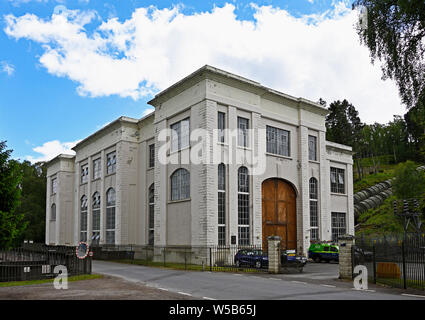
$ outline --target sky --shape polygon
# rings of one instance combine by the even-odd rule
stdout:
[[[393,119],[393,115],[403,115],[406,111],[400,100],[395,82],[389,80],[383,81],[379,63],[372,64],[368,49],[360,43],[355,27],[359,12],[351,9],[351,1],[325,0],[251,1],[159,1],[113,0],[109,1],[87,0],[0,0],[0,141],[7,140],[8,147],[13,150],[13,158],[32,162],[49,160],[61,153],[72,154],[71,148],[79,141],[121,116],[140,118],[154,110],[147,103],[154,95],[206,64],[240,75],[287,94],[316,101],[321,98],[329,102],[346,99],[356,107],[363,123],[384,123]]]

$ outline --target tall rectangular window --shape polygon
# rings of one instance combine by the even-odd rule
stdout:
[[[89,168],[88,164],[86,164],[81,166],[81,182],[82,184],[88,182],[88,178],[89,176],[88,172]]]
[[[238,241],[239,245],[250,245],[250,209],[249,176],[248,169],[245,167],[240,167],[238,171]]]
[[[218,245],[226,245],[226,237],[225,233],[226,229],[226,178],[225,180],[226,174],[226,168],[224,164],[220,164],[218,167]]]
[[[313,177],[312,177],[309,182],[310,204],[310,239],[313,240],[319,240],[319,229],[318,208],[318,180]]]
[[[266,126],[266,137],[267,141],[266,142],[267,152],[270,153],[285,156],[290,156],[290,132],[286,130],[281,129],[269,126]]]
[[[110,153],[107,156],[107,174],[111,174],[115,172],[116,172],[116,153],[115,151]]]
[[[317,161],[317,137],[309,135],[308,137],[309,159],[309,160],[316,161]]]
[[[171,139],[171,152],[180,150],[189,146],[190,138],[190,127],[189,118],[188,118],[171,125],[172,134]]]
[[[226,126],[225,123],[225,113],[221,112],[218,112],[218,142],[224,143],[225,141],[224,131]]]
[[[51,187],[52,193],[53,194],[57,193],[57,178],[53,178],[51,183]]]
[[[248,147],[249,145],[248,133],[249,125],[249,120],[245,118],[239,117],[237,118],[238,126],[238,146],[244,147]]]
[[[345,213],[337,212],[332,212],[331,215],[331,219],[332,219],[331,223],[332,227],[332,241],[337,241],[339,236],[345,235],[346,233],[346,215]]]
[[[332,193],[337,193],[344,194],[345,192],[345,170],[343,169],[331,167],[330,170],[331,190]]]
[[[155,144],[151,144],[150,146],[149,144],[149,168],[153,168],[155,165]]]
[[[93,161],[93,179],[97,179],[101,177],[101,159],[99,158]]]

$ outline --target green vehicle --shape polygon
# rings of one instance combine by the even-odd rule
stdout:
[[[310,258],[316,262],[320,262],[323,261],[327,262],[334,261],[338,262],[339,260],[339,248],[337,245],[328,243],[314,243],[316,244],[311,244],[308,254],[309,258]]]

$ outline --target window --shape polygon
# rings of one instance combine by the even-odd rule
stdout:
[[[218,112],[218,140],[219,142],[224,143],[225,141],[224,131],[226,126],[225,123],[225,113],[221,112]]]
[[[176,123],[171,126],[172,133],[171,140],[171,151],[177,151],[189,146],[190,130],[189,118],[188,118]]]
[[[250,200],[249,187],[249,178],[248,169],[245,167],[240,167],[238,171],[238,239],[239,245],[249,245],[250,241],[250,217],[249,204]]]
[[[331,176],[330,174],[331,184],[331,192],[334,193],[339,193],[344,194],[345,192],[345,173],[344,169],[335,168],[331,167],[330,170]]]
[[[317,161],[317,137],[308,135],[308,142],[309,160],[316,161]]]
[[[226,230],[225,224],[226,226],[226,178],[225,180],[226,172],[226,168],[223,163],[218,165],[218,245],[226,245],[226,238],[225,234]]]
[[[317,179],[313,178],[311,178],[309,182],[309,186],[310,190],[309,189],[310,197],[310,239],[313,240],[319,240],[319,236],[318,209],[318,184]]]
[[[101,159],[99,158],[93,161],[93,179],[97,179],[101,177]]]
[[[116,153],[115,151],[110,153],[107,156],[107,174],[111,174],[115,172],[116,172]]]
[[[154,245],[154,203],[155,205],[154,196],[154,184],[152,184],[149,189],[148,196],[149,215],[148,228],[148,244],[150,245]]]
[[[178,169],[172,174],[171,179],[171,200],[179,200],[186,199],[190,198],[190,173],[185,169]]]
[[[115,189],[111,188],[107,190],[106,196],[107,200],[106,209],[106,243],[109,244],[115,244],[115,212],[116,198],[116,194]]]
[[[285,130],[273,127],[267,126],[266,129],[267,148],[267,152],[270,153],[285,156],[290,156],[290,147],[289,140],[290,132]]]
[[[151,144],[150,146],[149,144],[149,168],[153,168],[155,165],[155,144]]]
[[[333,212],[331,213],[332,225],[332,241],[337,241],[339,236],[345,235],[346,233],[346,215],[345,213],[337,212]]]
[[[97,192],[95,192],[92,199],[93,203],[92,204],[92,239],[91,237],[92,243],[98,244],[100,239],[100,194]]]
[[[56,221],[56,205],[54,204],[52,204],[51,209],[50,221]]]
[[[82,196],[80,204],[80,241],[82,241],[86,242],[87,240],[87,216],[88,200],[86,196]]]
[[[238,124],[238,146],[244,147],[248,147],[249,143],[248,137],[249,121],[248,119],[240,117],[237,118]]]
[[[86,164],[81,166],[81,182],[82,184],[88,182],[88,176],[89,178],[88,171],[88,164]]]
[[[53,194],[57,193],[57,187],[58,183],[57,182],[57,178],[53,178],[51,183],[51,187],[52,193]]]

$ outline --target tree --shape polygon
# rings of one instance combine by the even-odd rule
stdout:
[[[425,93],[425,1],[421,0],[356,0],[353,4],[353,8],[365,8],[367,13],[367,25],[365,28],[363,22],[359,24],[358,32],[361,42],[369,48],[371,54],[372,64],[377,59],[382,62],[383,79],[389,78],[395,80],[398,86],[401,98],[408,108],[415,106],[419,100],[424,99]]]
[[[21,242],[24,240],[32,240],[38,243],[43,243],[45,239],[45,224],[46,202],[46,169],[43,162],[34,164],[27,161],[25,161],[20,164],[23,175],[21,201],[20,206],[16,208],[16,213],[23,214],[24,216],[24,222],[28,224],[26,229],[18,239],[16,242]]]
[[[401,200],[405,199],[420,198],[424,194],[425,186],[425,172],[422,170],[417,170],[417,166],[414,162],[410,161],[406,161],[405,163],[400,163],[395,170],[395,174],[393,183],[393,187],[394,193],[397,198]]]
[[[21,193],[22,174],[19,163],[15,160],[9,159],[11,154],[12,150],[6,150],[6,142],[0,142],[0,247],[6,248],[10,247],[15,239],[18,238],[27,225],[23,221],[23,215],[15,213],[15,210],[19,204]]]

